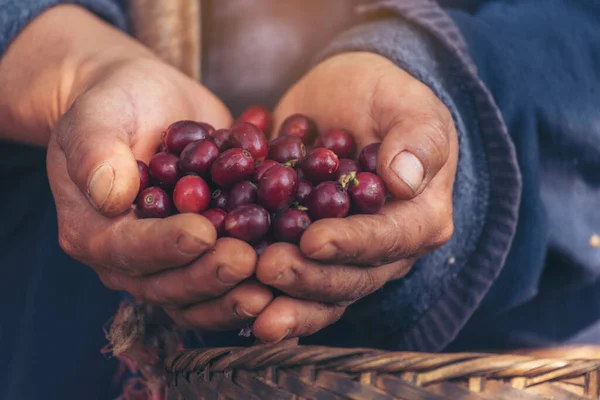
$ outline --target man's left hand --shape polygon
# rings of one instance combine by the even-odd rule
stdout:
[[[352,131],[359,150],[370,143],[381,142],[376,170],[393,197],[377,215],[355,215],[341,219],[326,219],[314,222],[303,235],[299,246],[282,243],[271,245],[259,258],[256,275],[261,282],[287,294],[274,299],[254,322],[254,333],[262,342],[274,342],[312,334],[337,321],[349,305],[379,289],[389,281],[404,277],[417,258],[437,248],[449,240],[453,232],[452,207],[452,193],[458,161],[458,142],[456,130],[449,110],[428,87],[385,58],[372,53],[347,53],[329,58],[314,68],[287,92],[275,111],[276,127],[288,114],[301,113],[315,119],[320,131],[335,127]]]

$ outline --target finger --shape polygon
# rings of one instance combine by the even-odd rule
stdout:
[[[421,193],[428,184],[448,162],[451,148],[451,139],[455,136],[453,123],[448,113],[440,112],[443,116],[437,114],[425,115],[421,113],[416,113],[405,118],[393,126],[391,130],[385,134],[378,153],[377,172],[384,182],[387,188],[397,199],[411,199]]]
[[[217,241],[215,247],[199,259],[187,266],[174,270],[164,272],[144,278],[139,285],[139,298],[149,303],[167,306],[185,306],[200,302],[211,298],[218,297],[236,285],[254,274],[256,265],[256,254],[254,250],[249,244],[233,238],[222,238]]]
[[[175,268],[188,264],[213,247],[216,240],[216,233],[213,225],[205,218],[196,214],[179,214],[163,219],[150,219],[138,220],[131,214],[115,224],[90,243],[89,253],[95,255],[96,260],[102,260],[107,267],[120,270],[131,276],[141,276],[153,274],[163,270]]]
[[[345,311],[345,307],[310,301],[290,298],[285,296],[275,298],[258,317],[253,325],[253,333],[260,340],[265,343],[277,343],[290,338],[310,335],[315,333],[329,325],[339,320]]]
[[[367,215],[355,215],[342,219],[329,219],[317,221],[309,226],[301,238],[300,248],[307,257],[321,261],[373,266],[393,262],[403,258],[415,257],[439,246],[449,240],[453,232],[451,193],[440,193],[435,196],[424,196],[411,201],[392,200],[383,207],[379,214]]]
[[[114,268],[133,276],[151,274],[166,268],[173,268],[187,264],[214,245],[216,234],[211,223],[204,218],[196,215],[192,216],[180,215],[161,220],[157,219],[137,220],[131,213],[118,219],[109,219],[98,214],[83,202],[82,195],[77,189],[67,174],[53,173],[51,179],[59,213],[59,238],[61,245],[66,252],[75,258],[93,265],[102,265],[107,268]],[[48,159],[54,170],[66,170],[67,165],[66,154],[55,149],[54,141],[51,141]]]
[[[405,260],[380,267],[368,268],[346,265],[326,265],[307,259],[296,246],[283,243],[277,243],[266,249],[259,259],[256,274],[258,280],[283,292],[293,297],[343,305],[347,305],[374,292],[391,279],[396,279],[406,274],[412,264],[411,260]]]
[[[69,176],[94,207],[104,215],[113,216],[123,213],[132,205],[139,188],[139,173],[137,169],[136,160],[131,150],[130,136],[136,128],[136,116],[131,102],[124,96],[119,96],[112,92],[110,96],[104,92],[97,90],[88,93],[77,100],[57,125],[55,133],[58,144],[65,154]]]
[[[47,160],[54,170],[49,176],[57,208],[59,231],[59,242],[63,250],[72,257],[97,269],[114,269],[126,276],[139,276],[152,274],[167,269],[175,268],[188,264],[213,246],[216,240],[216,232],[211,222],[199,215],[181,214],[162,219],[146,219],[138,220],[132,212],[116,218],[108,218],[96,212],[85,200],[83,195],[71,180],[66,172],[66,161],[64,153],[60,151],[55,141],[50,140]],[[110,286],[117,286],[121,282],[116,282]]]
[[[207,331],[217,331],[241,328],[261,313],[271,301],[273,297],[272,292],[266,287],[257,282],[249,281],[236,287],[221,297],[207,302],[201,303],[185,309],[178,309],[166,308],[167,312],[177,324],[186,327]]]

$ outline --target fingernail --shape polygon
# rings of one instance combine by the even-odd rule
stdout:
[[[294,283],[296,276],[294,272],[289,269],[287,269],[282,272],[279,273],[275,278],[275,279],[264,283],[268,285],[272,285],[276,287],[289,286]]]
[[[282,336],[277,340],[273,342],[272,343],[272,344],[276,344],[281,342],[286,339],[291,332],[291,329],[288,329],[283,336]]]
[[[230,269],[225,266],[219,266],[216,271],[216,275],[218,280],[223,284],[226,285],[230,285],[238,283],[240,280],[240,278],[232,273]]]
[[[236,305],[234,308],[234,314],[240,318],[240,319],[244,319],[255,318],[258,316],[248,312],[244,309],[243,308]]]
[[[102,209],[108,198],[113,188],[115,176],[114,170],[109,163],[103,163],[95,169],[88,182],[88,194],[92,203],[96,209]]]
[[[397,175],[404,182],[415,192],[419,189],[424,178],[424,167],[420,160],[413,154],[407,151],[403,151],[395,157],[391,164],[391,168]]]
[[[203,251],[206,247],[207,243],[197,237],[191,235],[187,233],[182,233],[177,240],[177,245],[180,251],[185,254],[191,255],[195,255]]]
[[[310,254],[306,254],[310,257],[316,259],[330,259],[336,256],[338,250],[336,246],[330,243],[326,243],[326,244],[316,251]]]

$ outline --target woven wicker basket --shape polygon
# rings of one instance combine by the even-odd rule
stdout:
[[[305,346],[260,346],[246,348],[223,348],[187,350],[167,360],[169,379],[169,400],[224,399],[242,400],[359,399],[377,400],[390,399],[505,399],[509,400],[532,399],[599,399],[600,359],[594,359],[599,353],[598,349],[583,353],[591,356],[583,359],[577,350],[568,351],[563,358],[543,358],[537,355],[461,353],[451,354],[433,354],[390,352],[370,349],[347,349]]]

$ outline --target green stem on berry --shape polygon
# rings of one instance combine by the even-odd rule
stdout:
[[[294,160],[290,160],[284,163],[283,162],[283,166],[291,167],[295,167],[298,161],[297,159],[292,159]]]
[[[341,186],[346,191],[350,183],[354,184],[352,185],[356,185],[358,184],[358,180],[356,178],[356,172],[352,171],[347,174],[342,175],[339,179],[339,182]]]
[[[308,209],[308,208],[302,205],[297,202],[293,202],[290,208],[295,209],[302,211],[307,211]]]

